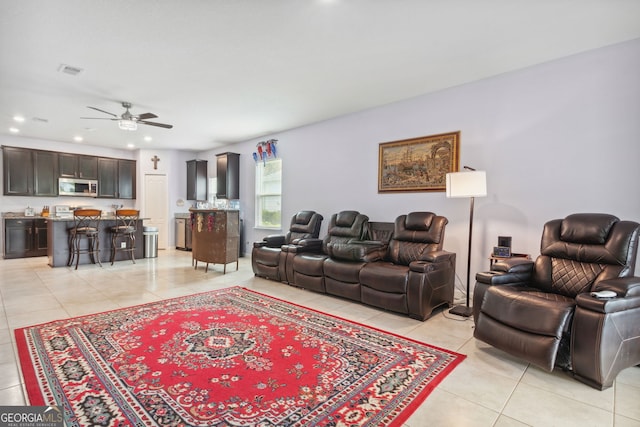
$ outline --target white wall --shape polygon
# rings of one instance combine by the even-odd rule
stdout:
[[[247,242],[255,241],[272,232],[253,229],[253,211],[254,163],[251,155],[258,140],[278,139],[278,152],[283,161],[283,221],[287,227],[289,218],[298,210],[312,209],[324,214],[323,235],[330,215],[344,209],[356,209],[377,221],[392,221],[400,214],[421,210],[431,211],[449,218],[444,247],[458,254],[457,275],[465,281],[469,207],[469,199],[446,199],[444,193],[377,193],[378,143],[461,130],[460,166],[468,165],[487,172],[489,197],[476,199],[471,274],[488,268],[487,258],[500,235],[513,236],[513,251],[538,255],[542,228],[545,221],[577,212],[606,212],[631,220],[640,221],[640,99],[640,39],[620,44],[378,108],[295,129],[201,154],[205,158],[226,150],[241,153],[241,207],[244,212]]]

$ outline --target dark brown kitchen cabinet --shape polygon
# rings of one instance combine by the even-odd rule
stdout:
[[[227,152],[228,153],[217,154],[216,170],[217,168],[217,185],[216,198],[236,200],[239,199],[239,160],[240,154]]]
[[[31,150],[12,147],[3,147],[3,194],[15,196],[29,196],[33,195],[33,164]]]
[[[98,158],[98,198],[136,199],[136,162],[132,160],[105,158]]]
[[[47,255],[47,220],[43,219],[4,219],[5,228],[4,233],[5,240],[4,245],[4,258],[19,258],[41,256]]]
[[[45,196],[54,197],[58,195],[58,155],[56,152],[44,151],[32,151],[33,171],[34,175],[33,180],[33,196]]]
[[[63,177],[89,179],[98,179],[98,158],[94,156],[90,156],[65,153],[59,153],[59,176]]]
[[[45,196],[54,197],[58,195],[58,187],[57,183],[58,173],[58,153],[49,151],[24,149],[13,147],[3,147],[4,195],[21,196]]]
[[[119,159],[118,162],[118,190],[119,198],[124,199],[136,199],[136,161]]]
[[[187,164],[187,200],[192,200],[201,201],[208,200],[208,162],[205,160],[191,160],[186,162]]]

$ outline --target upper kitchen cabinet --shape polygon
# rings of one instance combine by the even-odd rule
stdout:
[[[217,198],[234,200],[239,199],[239,160],[240,154],[227,152],[228,153],[217,154],[217,189],[216,196]]]
[[[3,194],[15,196],[29,196],[33,195],[33,164],[31,150],[12,147],[3,147]]]
[[[105,158],[98,158],[98,198],[136,199],[136,162],[132,160]]]
[[[62,177],[89,179],[98,179],[98,158],[99,157],[64,153],[59,153],[59,176]]]
[[[124,199],[136,199],[136,161],[119,159],[118,162],[118,188],[119,198]]]
[[[191,160],[186,162],[187,164],[187,200],[203,201],[208,199],[208,162],[205,160]]]
[[[3,187],[4,195],[21,196],[58,196],[58,191],[57,181],[58,175],[58,153],[47,151],[25,149],[14,147],[3,147],[3,168],[4,174]]]
[[[58,195],[58,153],[47,151],[32,151],[33,171],[33,196],[43,196],[54,197]]]

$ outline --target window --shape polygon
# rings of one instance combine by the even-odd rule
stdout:
[[[259,161],[256,165],[256,219],[255,223],[257,228],[262,228],[281,229],[281,159],[273,159],[265,163]]]

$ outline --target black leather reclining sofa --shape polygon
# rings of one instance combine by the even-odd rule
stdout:
[[[252,254],[255,275],[281,281],[297,287],[349,299],[382,309],[404,314],[420,320],[426,320],[435,308],[443,305],[451,306],[453,302],[456,254],[442,250],[447,219],[430,212],[414,212],[399,216],[394,223],[384,222],[370,222],[368,217],[356,211],[343,211],[332,215],[325,238],[303,238],[281,246],[279,250],[277,276],[264,274],[264,269],[259,268],[262,248],[267,240],[274,240],[274,236],[267,236],[263,242],[255,242]]]

